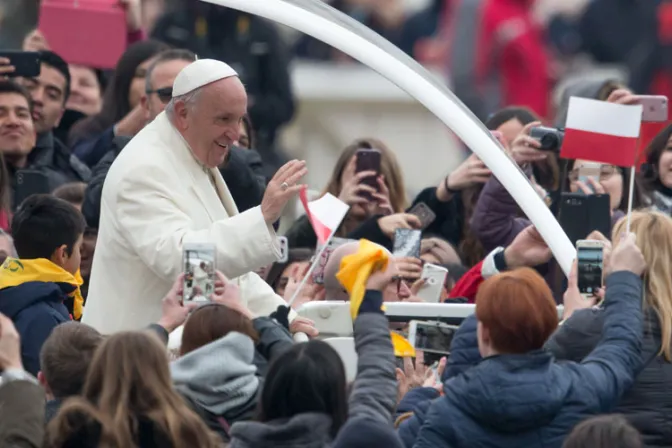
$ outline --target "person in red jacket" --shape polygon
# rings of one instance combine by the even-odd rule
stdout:
[[[526,106],[542,117],[548,117],[552,81],[549,75],[549,57],[545,44],[544,30],[534,21],[531,10],[534,0],[449,0],[452,6],[446,9],[449,18],[447,35],[452,43],[449,52],[449,70],[454,92],[481,120],[485,120],[489,114],[508,105]]]

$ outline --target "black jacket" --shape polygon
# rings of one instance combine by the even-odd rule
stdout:
[[[255,128],[259,151],[263,152],[272,147],[275,140],[277,130],[292,119],[295,107],[288,69],[290,60],[288,52],[274,24],[258,17],[220,6],[203,4],[196,7],[187,6],[165,14],[157,22],[152,33],[152,37],[165,42],[176,48],[183,48],[191,50],[201,58],[211,58],[223,61],[232,66],[238,73],[246,88],[248,96],[248,111]],[[207,29],[204,36],[199,36],[195,29],[198,16],[207,17]]]
[[[654,311],[648,310],[644,316],[644,337],[642,347],[642,359],[644,366],[636,378],[634,384],[624,395],[615,412],[622,413],[641,434],[647,447],[672,447],[672,364],[657,354],[661,347],[661,328]],[[589,354],[602,338],[605,313],[603,309],[596,308],[576,311],[549,339],[545,348],[552,352],[557,359],[580,362]]]
[[[234,146],[231,149],[227,163],[220,170],[239,211],[241,212],[260,205],[267,183],[264,173],[263,162],[258,152],[254,150],[248,150]]]

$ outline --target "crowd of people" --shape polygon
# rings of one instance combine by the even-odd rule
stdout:
[[[182,2],[157,18],[152,29],[142,29],[138,8],[129,8],[128,46],[112,73],[64,61],[37,29],[25,37],[23,49],[39,51],[41,70],[36,77],[15,76],[10,58],[0,63],[0,446],[35,447],[565,447],[671,447],[672,441],[672,123],[665,124],[645,149],[646,164],[638,169],[601,163],[595,178],[585,179],[580,170],[595,161],[561,159],[556,152],[545,150],[532,130],[543,124],[563,128],[571,96],[625,105],[639,104],[641,94],[663,93],[671,78],[663,32],[647,52],[631,41],[621,55],[599,45],[599,10],[623,2],[594,0],[580,17],[556,16],[548,24],[559,44],[583,36],[572,52],[592,48],[600,58],[635,64],[630,84],[611,79],[583,81],[567,87],[554,113],[546,102],[549,92],[547,74],[518,73],[517,46],[540,55],[535,70],[546,71],[545,45],[530,32],[522,43],[494,46],[503,53],[501,74],[517,85],[483,121],[555,215],[566,192],[608,197],[610,232],[593,231],[581,237],[603,246],[604,283],[594,295],[580,292],[576,261],[566,279],[548,246],[501,183],[475,154],[470,156],[438,182],[410,199],[392,142],[363,136],[344,147],[327,180],[309,190],[301,181],[311,167],[301,160],[284,160],[276,151],[278,133],[294,111],[284,44],[272,23],[202,2]],[[419,59],[449,41],[466,24],[460,2],[436,1],[412,18],[404,17],[392,3],[343,1],[334,3]],[[474,313],[460,321],[444,357],[400,349],[397,336],[408,334],[408,324],[388,321],[385,303],[421,303],[427,264],[448,270],[437,300],[443,305],[474,304]],[[346,361],[301,308],[322,301],[349,302],[356,357],[355,380],[348,379]],[[332,251],[322,251],[325,242],[313,215],[306,213],[287,225],[285,254],[276,233],[288,204],[305,192],[315,198],[332,196],[348,206],[348,213],[331,235]],[[523,17],[532,21],[532,1],[501,0],[502,11],[484,10],[486,31],[471,28],[470,33],[503,36],[499,27]],[[184,248],[190,244],[209,244],[213,258],[197,266],[199,290],[208,300],[196,302],[186,292]],[[344,58],[307,36],[297,42],[296,53],[308,58]],[[394,252],[399,229],[422,231],[418,253],[411,255]],[[457,92],[478,115],[488,110],[470,86],[457,83]],[[364,150],[378,153],[379,169],[362,168],[357,160]],[[655,10],[632,5],[646,20],[657,17]],[[320,255],[326,257],[316,276],[312,268]],[[510,93],[525,86],[534,98]],[[433,217],[427,221],[415,211],[419,206]]]

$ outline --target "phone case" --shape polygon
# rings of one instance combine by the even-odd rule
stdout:
[[[585,239],[590,233],[596,230],[600,232],[604,235],[609,235],[611,230],[611,222],[610,199],[609,194],[593,195],[585,195],[581,193],[563,193],[561,197],[559,209],[559,222],[561,226],[574,246],[578,240]]]
[[[39,52],[9,51],[0,51],[0,57],[4,57],[9,59],[11,64],[15,69],[15,71],[7,75],[11,77],[20,77],[33,78],[39,76],[41,71],[41,64]]]
[[[431,210],[427,204],[420,202],[410,209],[407,213],[417,216],[421,222],[421,230],[424,230],[431,225],[436,218],[435,213]]]
[[[669,113],[668,110],[668,101],[666,97],[662,96],[640,96],[640,103],[643,107],[642,112],[642,122],[667,122]]]
[[[412,229],[396,229],[395,234],[393,255],[396,257],[410,257],[419,258],[420,254],[421,238],[422,233],[420,230]]]
[[[376,176],[371,176],[364,178],[361,183],[369,186],[373,188],[377,191],[379,190],[377,180],[377,176],[380,172],[381,158],[381,152],[375,149],[361,149],[356,152],[356,173],[364,171],[375,171]],[[361,196],[369,200],[373,199],[372,195],[367,192],[362,192]]]
[[[430,264],[425,264],[421,278],[425,279],[425,283],[419,291],[417,295],[426,302],[435,303],[439,303],[441,300],[443,289],[448,272],[448,270],[444,268]]]

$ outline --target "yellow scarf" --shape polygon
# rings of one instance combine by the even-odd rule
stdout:
[[[359,243],[359,248],[354,254],[348,255],[341,260],[340,269],[336,277],[350,295],[350,302],[351,314],[353,321],[356,319],[365,294],[367,281],[371,274],[378,271],[383,271],[387,268],[389,261],[389,253],[382,247],[362,238]],[[415,351],[409,341],[399,334],[391,330],[391,337],[396,357],[415,357]]]
[[[74,276],[49,260],[44,258],[36,259],[17,259],[8,257],[2,265],[0,269],[0,289],[10,287],[18,286],[25,283],[32,282],[66,283],[75,287],[75,290],[68,296],[73,298],[73,317],[78,320],[81,316],[83,311],[83,298],[81,294],[80,286],[84,283],[79,270]]]

